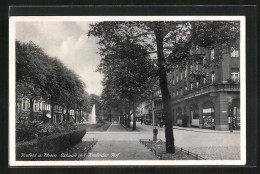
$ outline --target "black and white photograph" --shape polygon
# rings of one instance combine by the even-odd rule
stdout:
[[[9,21],[9,166],[61,166],[148,165],[246,165],[246,77],[245,64],[246,60],[245,47],[245,16],[240,16],[10,16]]]

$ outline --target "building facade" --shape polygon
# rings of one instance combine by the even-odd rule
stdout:
[[[50,120],[51,116],[51,105],[46,101],[42,99],[37,99],[39,100],[34,100],[33,104],[34,120],[40,121],[44,121],[46,122]],[[16,103],[16,119],[22,121],[27,121],[29,120],[30,110],[30,101],[27,97],[23,96],[19,97],[18,96]],[[63,121],[64,121],[63,113],[64,114],[66,113],[66,109],[63,110],[62,106],[56,105],[55,105],[53,109],[53,122],[55,123],[59,123]],[[69,112],[69,114],[71,119],[75,119],[75,112],[72,108]],[[78,111],[77,110],[78,116],[80,111]]]
[[[172,120],[174,125],[177,125],[191,127],[197,127],[207,129],[223,130],[236,129],[240,129],[240,85],[239,81],[240,71],[240,62],[239,51],[232,48],[223,55],[223,60],[219,62],[219,66],[205,68],[204,63],[207,61],[214,61],[214,57],[217,51],[213,50],[208,50],[201,48],[196,48],[199,53],[204,55],[202,62],[192,62],[187,65],[181,70],[177,68],[168,75],[169,90],[171,95],[171,102]],[[191,77],[197,74],[205,74],[199,78],[191,80]]]

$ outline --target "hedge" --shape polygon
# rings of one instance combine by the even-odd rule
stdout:
[[[67,149],[81,141],[86,132],[86,129],[77,129],[79,130],[74,130],[69,132],[61,133],[59,133],[44,137],[37,140],[34,140],[26,142],[18,142],[16,145],[16,160],[41,160],[47,158],[51,159],[55,158],[59,158],[60,154]],[[46,154],[50,154],[54,155],[54,157],[47,157]],[[26,154],[28,156],[22,156],[24,157],[21,156]]]

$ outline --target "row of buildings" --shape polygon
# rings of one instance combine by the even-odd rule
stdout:
[[[34,119],[40,121],[48,122],[51,118],[51,105],[46,101],[42,99],[38,99],[33,102],[33,107]],[[22,96],[22,97],[17,98],[16,103],[16,119],[22,121],[22,120],[25,121],[29,120],[30,110],[30,100],[26,97]],[[55,105],[53,109],[53,122],[55,123],[59,123],[64,121],[64,117],[63,116],[66,112],[67,114],[65,107],[63,110],[62,106],[56,105]],[[69,113],[70,119],[75,119],[75,110],[71,109],[68,113]],[[81,114],[82,114],[82,118],[83,118],[88,114],[84,112],[78,110],[76,111],[78,116]]]
[[[200,54],[204,55],[202,62],[194,61],[182,68],[177,68],[168,74],[168,85],[171,97],[171,117],[174,125],[203,128],[204,129],[226,130],[233,129],[240,129],[240,62],[239,51],[232,48],[227,51],[227,53],[223,54],[223,59],[218,66],[212,67],[204,68],[203,64],[207,61],[214,61],[216,52],[215,50],[208,50],[197,46],[196,51]],[[159,122],[164,119],[163,107],[161,95],[161,91],[159,90],[155,92],[155,96],[153,100],[154,108],[155,121]],[[138,107],[138,113],[146,119],[152,119],[152,113],[151,102],[146,102]],[[199,78],[190,80],[192,76],[200,74],[205,74]]]

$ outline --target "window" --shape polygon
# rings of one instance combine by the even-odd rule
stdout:
[[[206,78],[203,78],[203,83],[206,84]]]
[[[183,95],[183,89],[181,87],[180,91],[180,95]]]
[[[192,73],[193,69],[193,65],[190,65],[190,73]]]
[[[197,80],[196,84],[198,88],[199,86],[199,82]]]
[[[179,95],[178,88],[177,91],[176,95],[178,96]]]
[[[231,75],[231,79],[237,82],[239,82],[239,72],[232,72]]]
[[[173,76],[172,84],[175,85],[175,81]]]
[[[187,77],[187,64],[186,66],[184,74],[184,77]]]
[[[214,58],[215,54],[215,52],[213,48],[211,51],[211,60],[214,60],[215,56]]]
[[[212,73],[211,77],[212,81],[212,84],[216,83],[215,82],[215,73]]]
[[[206,63],[206,56],[203,56],[203,65],[207,64]]]
[[[180,79],[181,81],[183,77],[182,76],[182,71],[180,75]]]
[[[41,110],[40,103],[39,104],[39,110]]]
[[[176,81],[178,84],[178,74],[177,76],[176,79],[177,77]]]
[[[186,84],[185,86],[185,90],[188,91],[188,88]]]
[[[25,110],[26,106],[25,107],[25,103],[23,103],[23,110]]]
[[[193,88],[193,83],[189,84],[191,85],[190,89],[192,90]]]
[[[199,68],[198,67],[198,63],[196,63],[196,68],[195,66],[196,70],[197,72]]]
[[[231,47],[231,57],[239,57],[239,51],[234,49],[234,47]]]
[[[35,112],[37,109],[37,105],[35,105]]]

